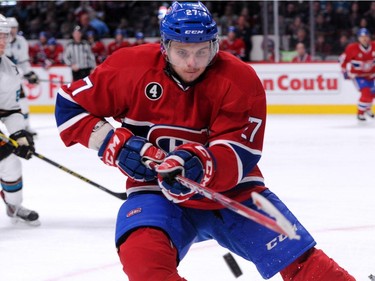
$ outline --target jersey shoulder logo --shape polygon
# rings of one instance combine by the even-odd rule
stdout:
[[[159,83],[155,82],[150,82],[145,88],[145,94],[147,98],[153,101],[157,100],[161,97],[163,93],[163,89],[161,85]]]

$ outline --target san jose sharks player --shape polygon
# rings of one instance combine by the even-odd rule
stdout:
[[[19,24],[16,18],[12,17],[7,18],[8,23],[11,28],[10,37],[10,41],[7,46],[5,53],[17,66],[23,76],[23,78],[27,80],[29,84],[35,85],[39,83],[39,78],[35,72],[33,71],[30,63],[29,52],[29,46],[28,42],[19,32]],[[38,134],[30,127],[29,104],[26,94],[22,86],[21,88],[20,99],[21,108],[26,124],[26,129],[35,136]]]
[[[62,87],[57,95],[55,116],[61,138],[68,147],[77,143],[97,151],[100,158],[105,164],[116,167],[127,176],[126,186],[129,197],[119,210],[115,238],[119,256],[125,273],[131,281],[169,281],[186,280],[177,272],[177,267],[193,243],[214,239],[222,246],[255,264],[262,277],[268,279],[280,272],[284,280],[304,281],[311,280],[355,280],[347,272],[321,250],[317,249],[313,238],[275,194],[265,187],[263,177],[257,163],[261,157],[266,119],[266,99],[263,87],[255,71],[248,65],[231,54],[219,51],[218,32],[216,24],[207,8],[200,2],[174,2],[160,23],[161,44],[149,44],[121,49],[109,57],[88,76],[83,79]],[[250,208],[256,208],[250,199],[252,191],[260,193],[274,204],[295,226],[302,238],[298,240],[288,239],[209,200],[202,197],[174,180],[177,173],[242,203]],[[113,128],[105,117],[112,117],[123,124],[120,128]],[[159,164],[155,171],[144,164],[149,161]],[[208,272],[204,279],[210,279]]]
[[[0,14],[0,120],[6,128],[10,135],[9,137],[17,142],[17,147],[9,143],[6,136],[1,132],[5,139],[0,138],[0,178],[1,186],[0,195],[4,201],[6,206],[6,213],[15,221],[22,221],[35,226],[40,225],[38,212],[22,207],[23,195],[22,163],[18,156],[29,160],[35,150],[33,138],[32,134],[27,131],[19,100],[20,96],[21,80],[21,75],[16,66],[5,54],[5,50],[10,38],[10,27],[5,17]]]

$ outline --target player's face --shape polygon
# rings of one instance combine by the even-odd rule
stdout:
[[[358,37],[358,41],[364,46],[368,46],[370,43],[370,37],[366,35],[363,35]]]
[[[194,43],[184,43],[173,41],[171,41],[167,51],[168,60],[171,64],[175,72],[186,82],[191,82],[198,78],[204,71],[210,62],[212,58],[212,50],[210,42]]]
[[[15,38],[18,32],[18,27],[11,27],[11,32],[10,33],[13,39],[14,38]]]
[[[7,33],[0,33],[0,56],[4,54],[7,42],[9,41],[9,34]]]

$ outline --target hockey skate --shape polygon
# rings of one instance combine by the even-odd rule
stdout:
[[[22,206],[17,206],[6,203],[6,211],[8,216],[12,218],[12,222],[15,223],[20,222],[18,221],[23,222],[29,225],[35,226],[39,226],[40,225],[40,221],[38,220],[39,216],[37,212],[28,209]]]
[[[23,222],[29,225],[34,226],[39,226],[40,224],[39,217],[38,213],[32,210],[30,210],[20,205],[18,206],[7,203],[4,198],[4,193],[0,190],[0,194],[3,199],[6,206],[6,211],[7,215],[11,218],[13,223]]]
[[[367,112],[366,110],[366,115],[370,117],[370,118],[374,118],[375,117],[374,113],[370,110],[368,110]]]
[[[366,121],[365,115],[363,113],[359,113],[358,115],[357,113],[357,119],[360,121]]]

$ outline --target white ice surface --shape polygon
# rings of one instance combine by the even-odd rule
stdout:
[[[318,243],[317,247],[322,249],[360,281],[366,281],[371,273],[375,275],[375,176],[375,119],[360,125],[352,115],[269,115],[262,159],[260,163],[268,187],[283,200],[313,235]],[[128,280],[122,271],[114,245],[115,218],[122,201],[75,177],[35,157],[29,161],[23,160],[24,180],[24,206],[38,210],[42,226],[34,228],[19,224],[13,225],[5,214],[5,208],[0,206],[0,281],[115,281]],[[77,145],[67,149],[59,138],[53,115],[31,115],[31,123],[38,133],[36,144],[37,152],[89,179],[117,192],[123,191],[124,177],[118,170],[106,166],[98,160],[95,152]],[[219,281],[241,280],[262,281],[253,264],[235,256],[244,274],[236,280],[221,257],[228,252],[212,241],[194,245],[179,267],[179,273],[190,281],[212,280]],[[282,280],[278,275],[269,280]]]

